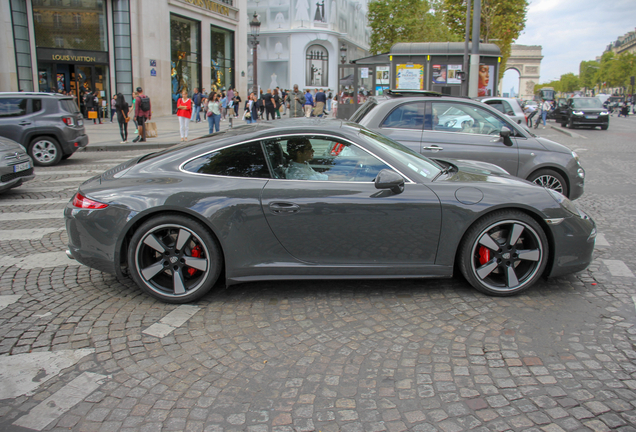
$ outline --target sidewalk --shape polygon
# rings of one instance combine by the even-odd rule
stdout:
[[[128,125],[128,143],[121,144],[122,140],[119,131],[119,125],[115,118],[113,123],[107,120],[101,124],[93,124],[92,120],[84,119],[84,123],[89,140],[89,144],[82,151],[120,151],[167,148],[180,142],[179,122],[176,115],[171,116],[153,117],[152,121],[156,122],[158,134],[157,138],[147,138],[147,143],[132,143],[131,141],[136,138],[134,122],[131,120]],[[188,137],[188,141],[207,135],[209,131],[208,121],[202,115],[202,121],[198,123],[190,122]],[[232,118],[234,126],[247,124],[239,118]],[[220,122],[222,132],[229,128],[229,120]]]

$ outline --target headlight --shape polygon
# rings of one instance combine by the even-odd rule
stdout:
[[[582,216],[575,204],[566,197],[560,193],[554,190],[546,188],[546,189],[550,194],[561,206],[563,208],[567,211],[576,216],[582,217]]]
[[[454,120],[450,120],[445,123],[445,127],[452,127],[456,124],[457,120],[453,119]]]
[[[577,153],[574,151],[571,152],[573,158],[578,162],[579,161],[579,157]]]
[[[586,178],[585,177],[585,172],[582,167],[577,170],[577,176],[582,179]]]
[[[573,111],[572,113],[575,115],[584,115],[584,112],[582,111]]]
[[[605,111],[603,111],[598,115],[604,115],[602,116],[606,115],[609,115],[609,112]]]

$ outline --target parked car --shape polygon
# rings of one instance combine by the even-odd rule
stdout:
[[[573,200],[583,194],[585,172],[580,164],[578,155],[562,145],[550,140],[536,136],[523,125],[519,125],[492,107],[477,101],[430,92],[392,91],[383,96],[371,97],[351,116],[350,120],[393,139],[428,157],[478,160],[498,165],[513,175],[554,189]],[[450,109],[457,118],[463,118],[459,128],[456,122],[451,128],[439,118]]]
[[[31,180],[35,177],[33,170],[33,163],[30,157],[28,156],[24,147],[16,142],[9,139],[0,137],[0,192],[20,186],[25,182]]]
[[[597,125],[603,130],[607,130],[609,126],[609,116],[610,112],[606,109],[598,98],[594,97],[580,97],[576,98],[569,98],[566,106],[561,117],[561,126],[567,126],[568,128],[573,129],[578,126],[590,126],[594,129]]]
[[[226,284],[263,280],[451,277],[456,264],[472,287],[491,295],[511,295],[524,291],[543,276],[557,276],[583,269],[590,263],[596,235],[595,223],[571,201],[554,191],[510,176],[491,164],[467,162],[437,162],[375,132],[349,122],[321,119],[295,119],[241,126],[131,160],[83,183],[64,211],[69,242],[68,255],[87,266],[123,277],[127,273],[146,293],[167,302],[180,303],[196,300],[209,291],[223,274]]]
[[[489,97],[491,98],[477,98],[482,102],[496,109],[507,116],[519,125],[525,125],[527,122],[527,118],[517,99],[511,98]]]
[[[52,166],[69,157],[78,149],[84,147],[88,144],[88,136],[86,135],[82,117],[73,97],[47,93],[31,92],[17,92],[15,93],[0,93],[0,135],[18,142],[24,146],[36,165],[43,166]]]

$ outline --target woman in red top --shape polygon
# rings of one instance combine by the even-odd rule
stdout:
[[[179,121],[180,129],[181,141],[187,141],[187,137],[189,128],[189,124],[192,114],[192,100],[188,98],[188,92],[184,89],[182,92],[182,97],[178,99],[177,104],[177,114]]]

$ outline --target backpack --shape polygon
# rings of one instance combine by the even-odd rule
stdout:
[[[150,111],[150,99],[146,96],[144,96],[139,98],[140,100],[139,109],[142,111]]]

